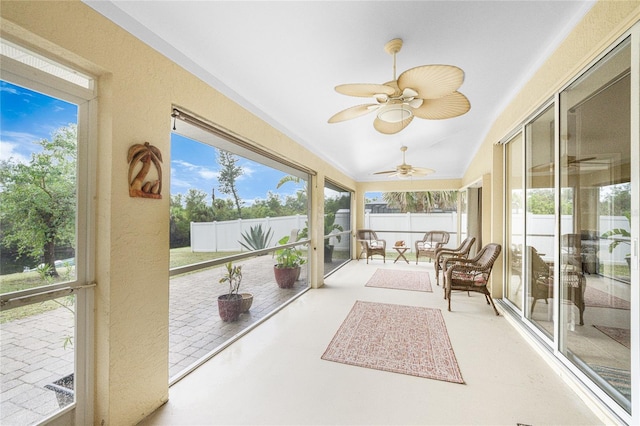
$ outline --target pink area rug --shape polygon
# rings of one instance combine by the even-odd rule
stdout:
[[[327,348],[321,359],[357,366],[457,383],[464,383],[453,351],[440,309],[357,301],[353,307]]]
[[[585,306],[610,308],[630,310],[630,302],[591,287],[586,287],[584,296]]]
[[[597,329],[609,337],[621,344],[630,349],[630,329],[627,329],[615,327],[611,327],[596,325],[592,325]]]
[[[432,292],[432,290],[429,273],[424,271],[409,271],[382,269],[377,269],[373,276],[371,278],[364,286],[371,287],[417,291],[428,292]]]

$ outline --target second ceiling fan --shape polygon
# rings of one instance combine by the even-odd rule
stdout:
[[[432,169],[419,167],[415,167],[411,165],[406,163],[405,154],[407,150],[407,146],[403,146],[400,148],[403,157],[402,164],[396,166],[395,170],[392,170],[377,172],[373,174],[378,175],[387,175],[387,177],[409,178],[413,176],[424,176],[436,172]]]
[[[396,53],[400,51],[403,43],[401,39],[394,39],[385,44],[385,51],[393,56],[393,80],[382,84],[372,84],[362,83],[338,85],[334,88],[339,93],[350,96],[373,98],[376,102],[348,108],[332,116],[327,122],[336,123],[358,117],[377,110],[374,127],[379,132],[385,134],[394,134],[405,128],[415,117],[434,120],[452,118],[467,113],[470,108],[470,103],[466,96],[457,91],[464,81],[464,73],[460,68],[450,65],[427,65],[415,67],[403,72],[396,80]]]

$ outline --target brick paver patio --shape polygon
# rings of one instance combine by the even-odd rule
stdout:
[[[239,292],[254,294],[252,307],[235,322],[226,323],[221,320],[217,311],[217,296],[225,293],[228,285],[218,283],[224,269],[214,268],[173,277],[170,281],[169,345],[169,378],[176,377],[200,359],[218,348],[222,348],[229,340],[263,318],[307,288],[305,264],[300,277],[292,289],[280,289],[276,284],[273,272],[274,260],[270,254],[235,263],[243,265],[243,280]],[[45,388],[47,384],[73,372],[74,351],[70,347],[64,348],[64,339],[73,333],[73,314],[64,307],[1,325],[0,350],[2,355],[0,389],[0,425],[26,425],[35,423],[58,410],[58,403],[54,392]],[[343,260],[338,260],[332,264],[325,264],[325,273],[340,264]]]

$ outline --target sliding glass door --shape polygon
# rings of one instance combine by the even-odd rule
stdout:
[[[632,363],[638,368],[637,354],[632,356],[632,342],[637,326],[632,319],[637,300],[637,254],[632,253],[638,234],[632,214],[638,205],[637,181],[638,177],[638,137],[632,129],[638,129],[638,95],[633,93],[633,74],[631,37],[620,43],[522,124],[522,129],[505,142],[505,247],[505,296],[517,316],[575,373],[622,418],[631,414],[632,389]]]
[[[560,183],[565,200],[573,207],[564,212],[560,227],[560,264],[558,270],[561,298],[567,302],[560,304],[560,350],[579,367],[596,381],[613,398],[629,411],[631,396],[630,373],[630,359],[631,241],[631,168],[639,165],[631,162],[631,77],[630,72],[631,42],[627,39],[560,95]]]

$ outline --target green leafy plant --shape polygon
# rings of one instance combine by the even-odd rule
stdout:
[[[269,247],[272,237],[272,229],[270,228],[265,232],[262,228],[262,224],[258,224],[257,226],[252,226],[249,231],[242,234],[242,238],[244,239],[244,242],[238,241],[243,247],[249,250],[259,250]]]
[[[229,285],[229,292],[227,293],[229,298],[233,295],[237,295],[239,290],[242,279],[242,266],[234,266],[232,262],[225,263],[225,265],[227,272],[219,281],[221,283],[227,282]]]
[[[630,232],[625,229],[621,228],[615,228],[608,231],[601,235],[601,238],[608,238],[618,236],[630,238],[631,236]],[[630,245],[630,240],[622,239],[614,239],[609,245],[609,253],[612,253],[615,248],[620,244],[625,244]],[[630,256],[630,252],[629,254],[626,256]]]
[[[276,262],[277,260],[276,268],[293,268],[298,267],[305,263],[306,263],[306,259],[302,256],[302,251],[294,247],[289,247],[276,250]],[[285,236],[278,241],[278,245],[284,245],[288,243],[290,238],[289,236]]]

